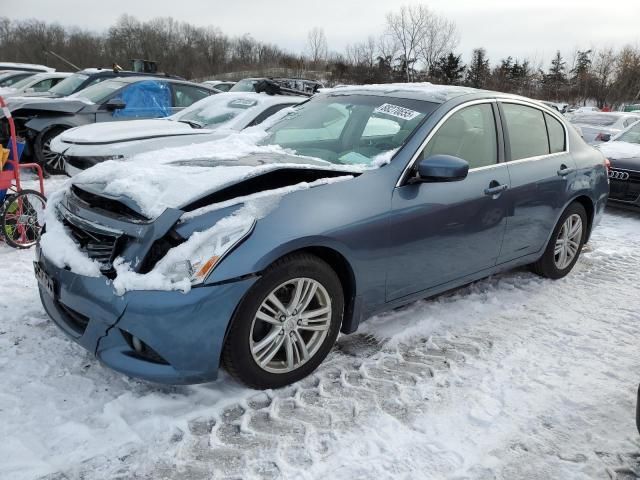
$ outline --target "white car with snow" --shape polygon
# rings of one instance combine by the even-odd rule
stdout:
[[[73,74],[69,72],[49,72],[45,73],[38,73],[27,77],[6,87],[0,89],[0,94],[3,98],[20,96],[26,94],[30,94],[30,96],[48,95],[48,91],[66,78]]]
[[[202,143],[222,138],[251,126],[259,125],[268,118],[288,107],[294,106],[306,100],[304,96],[269,95],[249,92],[221,94],[207,98],[176,114],[163,119],[152,119],[92,124],[71,129],[64,132],[51,142],[51,151],[63,156],[66,174],[72,176],[96,164],[106,160],[125,160],[139,154],[165,148],[186,146],[197,143]]]
[[[618,134],[633,124],[640,120],[640,115],[621,112],[594,112],[588,113],[574,114],[568,118],[574,126],[579,128],[585,141],[591,144],[609,141],[613,136]]]

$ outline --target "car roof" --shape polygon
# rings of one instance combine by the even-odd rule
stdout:
[[[48,67],[43,65],[26,63],[6,62],[0,62],[0,70],[6,69],[13,70],[17,70],[37,72],[54,72],[55,68]]]
[[[319,93],[331,95],[373,95],[394,97],[421,100],[436,103],[443,103],[454,98],[464,95],[479,94],[485,94],[488,96],[495,96],[499,93],[467,87],[444,85],[438,85],[427,82],[422,83],[401,83],[379,84],[347,86],[341,86],[337,88],[325,89],[321,89]]]
[[[70,72],[42,72],[40,73],[36,73],[30,77],[29,76],[30,79],[35,81],[35,80],[51,78],[64,78],[69,76],[73,74]]]
[[[141,75],[135,75],[133,76],[129,76],[115,77],[112,79],[108,79],[124,83],[133,83],[145,81],[165,81],[176,84],[184,84],[198,87],[206,89],[213,92],[218,90],[210,86],[170,77],[147,76]]]

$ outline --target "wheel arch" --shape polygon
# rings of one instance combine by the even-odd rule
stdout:
[[[570,205],[574,203],[578,203],[583,206],[587,214],[587,232],[585,242],[586,243],[589,241],[591,234],[595,216],[595,205],[592,199],[587,195],[583,194],[574,198],[565,206],[565,210]]]

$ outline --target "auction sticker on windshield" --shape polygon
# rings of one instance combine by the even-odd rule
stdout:
[[[405,120],[411,120],[420,115],[420,112],[415,111],[407,108],[391,104],[386,103],[381,105],[374,110],[374,113],[380,113],[388,115]]]

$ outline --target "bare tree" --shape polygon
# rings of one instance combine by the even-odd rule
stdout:
[[[412,81],[413,77],[414,66],[418,59],[418,52],[420,44],[423,42],[428,29],[431,13],[431,11],[424,5],[401,6],[399,13],[389,12],[386,17],[386,22],[387,32],[398,44],[402,65],[406,80],[408,82]]]
[[[326,37],[323,29],[319,27],[315,27],[309,31],[307,38],[307,46],[311,62],[315,65],[326,61],[328,51]]]
[[[455,50],[459,42],[459,36],[455,22],[438,15],[431,11],[427,10],[425,14],[426,18],[426,29],[417,46],[417,51],[419,59],[423,62],[426,69],[430,70],[438,59]]]
[[[616,56],[612,48],[606,48],[596,52],[593,64],[594,84],[594,90],[592,93],[597,102],[598,105],[601,109],[606,103],[614,72],[614,69],[616,61]]]

